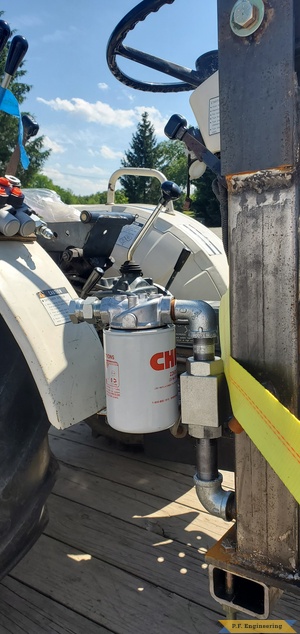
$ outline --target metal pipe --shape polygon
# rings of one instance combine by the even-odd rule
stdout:
[[[117,180],[123,176],[127,176],[128,175],[136,177],[141,176],[146,177],[157,178],[161,184],[167,180],[166,176],[161,172],[159,170],[147,168],[128,167],[124,168],[117,169],[111,176],[108,184],[107,199],[107,204],[115,204],[115,188]],[[166,205],[169,212],[174,212],[173,204],[171,200]]]
[[[214,480],[218,478],[218,469],[217,446],[217,440],[208,438],[197,439],[196,445],[197,467],[197,475],[200,480],[207,481]]]
[[[215,480],[200,480],[197,473],[194,476],[194,481],[198,498],[202,505],[208,512],[210,514],[221,518],[227,521],[231,521],[236,515],[234,499],[235,501],[235,494],[231,491],[225,491],[222,487],[223,476],[220,472]]]
[[[228,521],[232,520],[236,516],[235,503],[235,494],[231,491],[225,491],[222,487],[223,476],[218,471],[217,446],[217,439],[208,437],[197,439],[196,451],[197,455],[197,472],[194,477],[197,495],[201,503],[209,513]],[[193,339],[193,355],[195,361],[212,361],[215,357],[215,340],[217,333],[217,319],[213,307],[201,300],[173,300],[171,307],[171,316],[174,321],[181,319],[187,319],[189,323],[189,334]],[[208,426],[208,435],[211,430]]]
[[[235,516],[234,493],[230,491],[226,491],[221,488],[223,477],[218,471],[217,443],[217,439],[202,438],[197,440],[196,450],[197,464],[197,472],[194,477],[194,481],[196,486],[196,492],[201,503],[210,514],[220,517],[225,520],[232,520]]]
[[[172,306],[171,316],[174,321],[185,319],[188,320],[189,326],[189,336],[195,340],[195,346],[199,346],[204,345],[207,354],[207,346],[212,344],[207,340],[214,340],[217,335],[217,319],[215,311],[211,305],[201,300],[181,300],[173,299]],[[200,354],[200,349],[196,352]]]

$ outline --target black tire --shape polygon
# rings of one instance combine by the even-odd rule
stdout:
[[[47,522],[47,514],[44,504],[54,484],[57,469],[57,463],[50,451],[48,441],[49,422],[43,404],[29,368],[19,347],[2,317],[0,317],[0,339],[1,353],[0,376],[0,519],[0,579],[8,573],[33,545],[43,530]]]

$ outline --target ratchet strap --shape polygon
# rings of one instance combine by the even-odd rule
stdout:
[[[0,87],[0,110],[10,115],[17,117],[19,120],[18,143],[20,148],[20,157],[23,168],[27,169],[29,165],[29,160],[27,154],[23,145],[23,125],[18,102],[15,96],[7,89]]]
[[[221,299],[220,314],[220,333],[222,356],[234,416],[270,465],[294,497],[300,504],[300,421],[238,363],[230,355],[230,317],[229,290]]]

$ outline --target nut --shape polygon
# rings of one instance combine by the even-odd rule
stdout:
[[[254,25],[258,18],[258,12],[257,7],[252,4],[249,0],[242,0],[235,8],[233,12],[233,20],[236,25],[244,29],[247,29]]]
[[[195,376],[214,376],[223,373],[223,362],[221,358],[217,357],[213,360],[209,361],[197,361],[192,357],[187,358],[187,370],[188,374]]]

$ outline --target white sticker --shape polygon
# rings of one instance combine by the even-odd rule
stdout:
[[[43,305],[48,313],[51,319],[55,326],[61,325],[71,321],[69,314],[69,304],[72,298],[64,287],[59,288],[43,290],[38,292],[37,295]]]
[[[139,223],[135,222],[133,224],[129,225],[125,225],[122,229],[120,233],[117,241],[116,244],[125,248],[129,248],[133,242],[135,238],[140,232],[141,228],[143,227],[143,223]]]
[[[219,134],[220,132],[220,116],[219,101],[219,97],[214,97],[216,98],[211,98],[209,101],[209,135]]]

